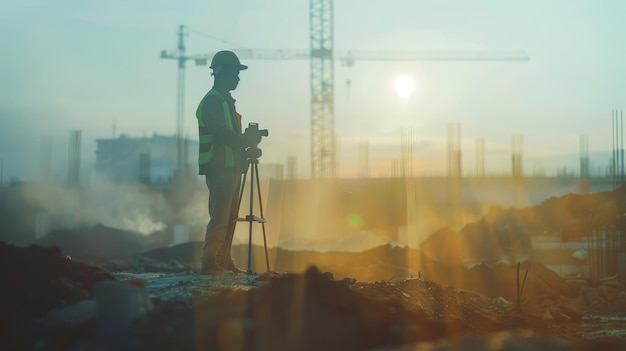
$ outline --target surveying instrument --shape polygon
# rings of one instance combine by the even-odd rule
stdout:
[[[237,222],[249,222],[249,236],[247,261],[247,273],[252,274],[252,234],[254,222],[260,223],[262,227],[266,266],[267,272],[270,272],[265,225],[266,221],[264,217],[261,193],[258,166],[259,162],[258,158],[262,155],[262,151],[258,147],[262,137],[268,137],[268,129],[259,130],[258,123],[250,123],[243,134],[252,145],[246,150],[246,156],[248,165],[248,169],[243,177],[239,196],[238,213],[241,206],[242,199],[244,194],[246,181],[248,173],[250,173],[249,184],[249,213],[243,218],[237,218],[235,221],[235,228]],[[257,195],[260,212],[260,218],[254,214],[254,204],[255,182],[256,184]],[[230,238],[229,242],[232,242],[232,238]],[[232,236],[235,230],[233,228]]]

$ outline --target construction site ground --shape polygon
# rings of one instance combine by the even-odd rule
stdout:
[[[447,286],[422,278],[395,278],[387,281],[363,282],[348,278],[335,278],[331,272],[321,272],[315,266],[299,273],[227,274],[219,276],[204,276],[191,272],[110,272],[101,268],[69,260],[59,248],[32,246],[25,248],[2,243],[0,247],[4,270],[2,279],[6,284],[2,291],[4,343],[18,349],[116,350],[121,349],[146,350],[538,350],[626,350],[626,301],[623,290],[594,308],[588,307],[579,313],[563,308],[566,304],[551,303],[539,316],[531,299],[520,302],[520,306],[507,300]],[[113,295],[98,294],[101,282],[113,284]]]
[[[613,192],[549,198],[539,206],[517,209],[492,208],[481,220],[468,224],[458,232],[447,229],[431,234],[419,249],[388,244],[357,252],[291,251],[275,247],[269,250],[272,273],[207,276],[196,274],[203,242],[189,242],[173,246],[165,233],[145,236],[101,225],[53,231],[31,245],[16,245],[0,240],[0,281],[0,327],[3,350],[334,350],[626,350],[626,295],[622,268],[616,265],[613,272],[592,278],[562,277],[540,262],[518,254],[530,250],[531,238],[538,233],[557,233],[568,241],[597,230],[608,230],[619,236],[626,228],[626,186]],[[264,249],[254,246],[250,263],[256,273],[265,271]],[[247,245],[235,245],[232,252],[237,262],[246,262]],[[468,258],[488,257],[471,265],[463,264]],[[20,237],[19,232],[0,232],[0,237]]]

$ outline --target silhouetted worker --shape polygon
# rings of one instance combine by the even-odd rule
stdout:
[[[199,129],[199,174],[205,176],[209,194],[208,206],[210,218],[206,230],[200,274],[219,274],[225,270],[239,273],[244,271],[237,268],[231,254],[231,247],[236,218],[238,217],[239,195],[241,184],[241,175],[247,171],[248,163],[244,152],[248,144],[242,132],[241,123],[241,115],[236,112],[235,101],[230,93],[239,83],[239,71],[249,68],[241,64],[236,54],[230,51],[219,51],[212,59],[210,68],[214,77],[214,85],[201,101],[196,112]]]

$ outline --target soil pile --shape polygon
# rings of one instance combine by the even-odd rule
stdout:
[[[482,295],[445,288],[433,282],[421,279],[411,279],[398,282],[360,283],[350,279],[333,280],[331,273],[322,273],[313,266],[302,274],[285,274],[274,278],[266,284],[247,291],[223,290],[219,294],[195,298],[192,306],[169,306],[154,311],[136,325],[135,333],[148,347],[169,350],[213,349],[225,350],[400,350],[403,345],[420,345],[430,350],[450,350],[442,345],[455,345],[464,350],[535,350],[538,346],[545,350],[592,350],[600,344],[582,341],[583,327],[573,323],[560,323],[535,317],[517,309],[495,304]],[[618,350],[626,346],[625,341],[611,340],[601,344],[605,350]],[[501,346],[490,348],[494,341]]]
[[[0,291],[0,328],[7,337],[3,339],[7,345],[15,345],[22,346],[30,344],[29,335],[20,333],[23,328],[43,330],[45,325],[38,322],[54,314],[56,310],[93,297],[95,283],[104,280],[115,280],[112,274],[97,267],[73,261],[62,255],[60,248],[56,247],[42,247],[34,245],[26,248],[13,246],[0,241],[0,280],[2,284]],[[82,326],[74,325],[70,328],[61,328],[70,334],[83,332]],[[60,333],[59,329],[55,327],[48,329],[46,333],[58,333],[58,338],[67,338],[66,334]],[[87,331],[93,326],[86,325]]]
[[[142,240],[145,238],[140,234],[134,232],[116,229],[102,225],[94,225],[96,226],[71,229],[60,229],[52,231],[36,243],[43,246],[57,246],[74,259],[83,262],[88,262],[92,264],[102,264],[115,259],[130,259],[140,254],[142,250]]]
[[[570,194],[560,197],[552,197],[535,206],[516,209],[493,206],[480,220],[467,224],[458,232],[445,228],[431,234],[421,245],[422,251],[427,255],[450,264],[461,264],[469,260],[479,259],[488,262],[495,262],[503,256],[513,253],[527,252],[531,247],[531,236],[544,235],[559,235],[565,240],[576,239],[588,235],[595,230],[616,229],[626,231],[626,184],[614,191],[589,194]]]
[[[147,289],[155,307],[149,312],[138,313],[127,335],[116,340],[116,347],[139,350],[389,350],[419,343],[432,350],[444,350],[444,345],[457,345],[465,350],[483,350],[498,341],[504,350],[532,350],[538,347],[551,350],[592,350],[600,344],[583,341],[586,332],[603,341],[602,347],[605,351],[622,349],[626,344],[606,334],[599,335],[603,328],[565,320],[540,318],[483,295],[440,285],[435,282],[419,278],[368,283],[347,278],[335,280],[331,272],[322,273],[313,266],[302,273],[249,275],[227,275],[210,277],[187,275],[183,281],[157,274],[144,274],[145,283],[137,282],[135,274],[128,283],[137,289]],[[18,348],[67,349],[106,349],[108,340],[98,339],[97,334],[100,310],[94,304],[94,287],[99,281],[116,279],[111,274],[98,268],[70,261],[56,248],[29,247],[21,248],[1,243],[0,252],[5,269],[2,277],[7,284],[0,297],[3,304],[3,328],[12,337],[4,338],[5,344]],[[165,295],[181,289],[189,295],[190,304],[174,299],[166,299]],[[55,317],[68,310],[86,312],[72,317]],[[107,300],[124,306],[124,296]],[[240,288],[232,286],[233,280],[245,285]]]

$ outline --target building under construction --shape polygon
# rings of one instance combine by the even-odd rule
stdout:
[[[155,184],[167,182],[171,180],[177,169],[178,158],[177,153],[177,146],[178,142],[176,136],[167,136],[154,134],[150,137],[132,137],[122,134],[118,138],[100,139],[96,140],[97,145],[95,171],[97,181],[107,181],[131,183],[136,182]],[[184,138],[183,141],[184,157],[186,168],[190,168],[189,160],[196,160],[198,152],[198,141]]]

